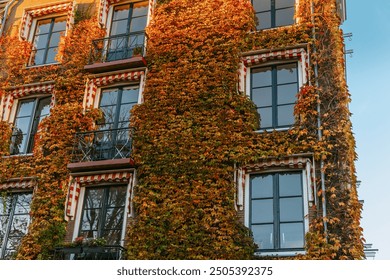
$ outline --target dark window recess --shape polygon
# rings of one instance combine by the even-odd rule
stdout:
[[[106,187],[86,188],[80,225],[79,235],[88,238],[104,238],[107,242],[108,245],[120,245],[124,217],[127,186],[108,186]]]
[[[259,247],[259,251],[286,251],[303,250],[304,246],[304,220],[302,176],[301,172],[288,172],[284,173],[275,173],[252,175],[250,179],[250,218],[250,227],[252,231],[255,242]]]
[[[276,128],[287,128],[292,126],[295,122],[294,113],[294,108],[296,101],[296,96],[299,90],[298,82],[297,63],[288,63],[279,65],[255,68],[251,72],[251,98],[256,106],[261,119],[261,129]]]
[[[294,23],[295,4],[295,0],[252,0],[252,3],[255,10],[255,15],[257,19],[257,28],[258,30],[291,25]]]
[[[38,125],[42,119],[49,115],[50,109],[51,97],[50,96],[46,97],[21,100],[19,102],[19,103],[14,123],[13,133],[12,134],[10,151],[10,155],[31,153],[33,149],[34,145],[34,137],[38,130]]]
[[[0,259],[11,259],[17,250],[22,238],[27,232],[30,221],[30,215],[29,217],[31,198],[32,200],[32,193],[8,193],[10,194],[0,195]]]
[[[54,63],[56,62],[56,56],[58,52],[58,48],[60,41],[60,37],[64,35],[66,28],[66,17],[59,17],[55,18],[45,19],[37,21],[36,28],[34,33],[33,42],[33,47],[32,54],[29,65],[42,65]]]

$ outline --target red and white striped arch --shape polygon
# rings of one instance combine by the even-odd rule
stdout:
[[[302,84],[305,84],[307,80],[308,59],[308,55],[305,48],[293,48],[289,49],[279,50],[262,51],[256,54],[247,55],[243,55],[239,71],[239,83],[238,88],[240,92],[246,92],[246,85],[248,68],[270,62],[275,61],[275,62],[287,60],[292,60],[299,61],[300,63],[303,75],[302,76]]]
[[[10,191],[17,190],[15,191],[28,190],[33,190],[36,185],[36,182],[34,178],[26,178],[22,179],[12,179],[0,184],[0,191]]]
[[[30,31],[33,23],[33,20],[37,18],[54,15],[60,15],[67,14],[67,23],[66,30],[69,30],[73,21],[73,13],[75,5],[73,1],[68,1],[66,2],[46,5],[35,7],[28,8],[24,10],[23,16],[20,29],[20,38],[25,40],[29,38]]]
[[[42,94],[50,94],[52,95],[50,107],[53,107],[55,102],[54,89],[54,83],[47,83],[43,84],[34,84],[21,86],[8,91],[6,91],[6,95],[2,101],[2,113],[1,111],[2,120],[9,120],[13,105],[15,100],[31,95]]]
[[[75,217],[77,206],[81,192],[81,188],[87,186],[103,184],[112,183],[122,183],[128,185],[128,196],[129,200],[127,203],[127,213],[131,212],[130,206],[131,204],[130,200],[132,196],[132,192],[134,181],[134,172],[130,170],[125,171],[116,171],[96,174],[90,175],[81,175],[75,176],[71,178],[68,193],[66,200],[66,206],[65,219],[68,220],[72,219]]]
[[[126,72],[117,74],[107,75],[95,78],[90,79],[87,83],[84,104],[84,108],[89,108],[87,107],[93,106],[98,88],[103,87],[109,86],[117,83],[130,82],[138,82],[143,83],[145,75],[145,71],[132,71],[130,72]],[[143,85],[140,85],[140,89],[141,87]]]
[[[244,197],[245,189],[247,182],[248,178],[247,174],[263,173],[275,170],[305,170],[306,174],[307,184],[309,191],[308,197],[309,201],[314,201],[314,178],[311,177],[314,176],[313,164],[311,160],[311,156],[292,155],[280,158],[266,158],[254,164],[247,165],[236,169],[236,174],[235,174],[237,190],[237,204],[241,211],[244,206]]]

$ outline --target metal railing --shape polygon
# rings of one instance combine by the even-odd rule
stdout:
[[[144,42],[145,35],[144,32],[138,32],[122,35],[115,35],[110,37],[94,40],[92,43],[89,61],[89,64],[99,63],[127,59],[138,55],[143,56],[145,51]]]
[[[73,149],[72,162],[84,162],[126,158],[130,158],[132,147],[132,142],[134,129],[129,127],[129,128],[102,130],[76,133],[74,147]]]
[[[122,259],[125,250],[122,246],[116,245],[105,245],[103,246],[87,246],[67,247],[63,247],[55,248],[54,255],[54,259],[59,260],[118,260]]]

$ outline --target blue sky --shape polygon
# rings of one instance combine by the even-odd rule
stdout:
[[[360,199],[364,200],[362,226],[364,230],[364,236],[367,243],[372,243],[375,248],[379,249],[376,259],[390,260],[390,181],[387,177],[390,173],[390,133],[390,69],[390,0],[373,0],[368,4],[361,0],[347,0],[347,20],[342,27],[345,33],[353,32],[352,41],[345,40],[347,49],[353,49],[353,57],[347,56],[347,80],[352,98],[351,107],[353,127],[357,144],[358,161],[356,163],[358,180],[362,181],[358,190]]]

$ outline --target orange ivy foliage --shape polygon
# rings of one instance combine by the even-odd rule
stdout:
[[[318,190],[319,201],[325,199],[328,209],[327,218],[322,217],[321,205],[310,210],[314,214],[306,240],[307,254],[296,258],[317,259],[360,259],[363,255],[362,230],[359,225],[361,208],[357,198],[356,190],[354,142],[350,124],[348,107],[349,97],[344,78],[342,34],[339,28],[340,21],[335,12],[335,0],[313,0],[315,11],[311,13],[311,1],[301,0],[296,16],[300,18],[299,25],[250,33],[254,26],[253,11],[246,1],[195,1],[173,0],[160,1],[148,30],[148,59],[149,71],[144,95],[145,103],[134,109],[132,121],[137,128],[134,156],[139,165],[138,174],[139,181],[136,198],[137,214],[128,234],[128,252],[130,258],[196,259],[209,258],[251,258],[253,246],[235,218],[233,177],[233,163],[244,165],[269,157],[281,157],[299,153],[312,153],[316,161],[324,160],[325,184],[327,190],[325,194]],[[281,48],[307,43],[313,63],[309,71],[309,83],[301,88],[295,108],[296,124],[287,132],[252,133],[257,126],[252,105],[236,92],[236,76],[240,53],[248,50]],[[328,232],[323,231],[323,219],[328,222]],[[314,75],[313,67],[316,63],[319,69],[318,76]],[[322,120],[322,126],[317,128],[317,116]],[[319,128],[324,136],[318,139]],[[321,111],[316,110],[319,101],[321,105]]]
[[[233,177],[234,165],[241,166],[269,157],[283,157],[298,153],[312,153],[316,161],[324,161],[326,194],[316,189],[319,201],[326,200],[328,232],[324,232],[321,204],[313,207],[309,233],[306,237],[307,255],[296,257],[303,259],[360,259],[363,255],[362,230],[359,223],[361,207],[357,199],[356,187],[354,142],[348,108],[350,98],[344,78],[343,39],[335,9],[335,0],[300,0],[296,14],[300,23],[289,27],[253,32],[255,24],[253,10],[248,0],[158,0],[148,32],[148,71],[143,104],[136,106],[132,113],[132,124],[137,128],[134,151],[138,182],[135,200],[136,216],[128,229],[127,240],[128,258],[133,259],[251,259],[255,248],[249,230],[239,222],[234,206],[235,192]],[[64,205],[68,174],[66,166],[70,159],[73,135],[77,131],[90,129],[98,114],[95,110],[85,115],[81,106],[86,76],[83,70],[86,61],[91,40],[104,35],[95,20],[81,20],[63,40],[58,57],[62,64],[25,69],[25,64],[30,55],[31,45],[11,37],[0,39],[0,58],[5,61],[0,68],[0,95],[7,94],[8,87],[43,81],[54,81],[56,104],[51,113],[40,125],[33,157],[7,157],[0,161],[0,182],[17,177],[35,176],[38,183],[32,204],[32,223],[17,255],[18,259],[49,259],[54,247],[63,240],[65,232]],[[290,130],[281,132],[254,133],[258,126],[258,116],[252,102],[237,91],[238,69],[241,53],[252,50],[281,48],[308,43],[310,55],[309,81],[298,93],[295,109],[296,123]],[[11,128],[8,123],[0,122],[1,141],[0,156],[8,155]],[[312,1],[314,5],[314,14],[310,13]],[[318,76],[314,71],[314,65],[318,65]],[[317,127],[318,116],[322,125]],[[319,139],[319,128],[323,136]],[[317,187],[322,183],[317,179]]]
[[[16,258],[21,259],[51,259],[54,247],[63,241],[65,235],[66,223],[64,219],[65,196],[67,191],[69,174],[66,166],[70,162],[75,132],[80,131],[90,130],[94,122],[100,115],[98,111],[90,110],[85,115],[82,105],[86,76],[83,68],[87,61],[92,40],[103,36],[104,32],[98,25],[95,19],[84,19],[77,23],[62,41],[57,58],[62,64],[30,68],[26,68],[25,64],[30,55],[31,47],[28,43],[22,42],[15,38],[7,38],[8,45],[4,45],[4,55],[7,59],[1,70],[5,73],[2,83],[2,87],[21,85],[42,81],[54,81],[55,87],[55,106],[51,109],[50,116],[46,117],[39,125],[39,132],[36,136],[33,156],[26,156],[3,158],[1,162],[1,180],[18,177],[31,176],[36,177],[37,187],[35,188],[31,208],[32,221],[29,227],[28,233],[23,239]],[[2,132],[8,131],[8,134],[2,134],[7,139],[2,150],[4,154],[9,154],[10,125],[4,123],[1,128]],[[25,160],[29,159],[28,165]]]
[[[156,8],[152,21],[147,30],[148,39],[148,75],[144,96],[145,102],[134,109],[132,121],[137,130],[133,157],[139,166],[137,173],[138,180],[136,202],[137,214],[134,222],[129,228],[127,244],[129,259],[247,259],[253,257],[254,245],[247,229],[239,222],[234,205],[235,187],[233,181],[233,168],[236,155],[240,153],[245,132],[254,130],[257,126],[257,117],[253,104],[245,97],[237,93],[237,73],[244,36],[254,27],[252,7],[248,1],[242,0],[174,0],[161,2]]]

